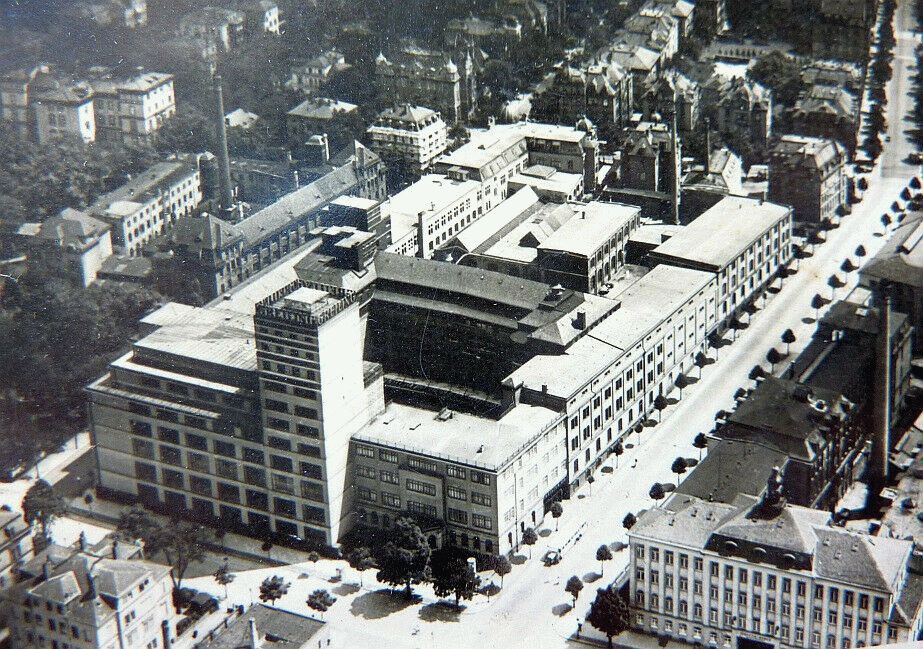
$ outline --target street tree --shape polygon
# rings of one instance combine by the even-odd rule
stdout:
[[[671,472],[677,475],[677,483],[679,483],[681,474],[685,473],[687,469],[687,464],[685,459],[681,457],[677,457],[673,462],[671,466]]]
[[[577,599],[584,586],[582,580],[577,576],[573,574],[568,580],[565,586],[565,591],[571,595],[573,600],[573,607],[575,608]]]
[[[454,596],[456,608],[460,605],[460,600],[471,600],[480,584],[480,579],[466,560],[459,558],[452,558],[433,569],[433,583],[434,591],[437,597]]]
[[[550,512],[556,523],[556,531],[558,531],[559,518],[563,515],[563,507],[560,501],[555,501],[550,508]]]
[[[655,399],[653,404],[658,413],[658,419],[662,419],[662,411],[668,407],[669,403],[664,395],[661,392]]]
[[[502,588],[505,575],[509,574],[512,570],[512,565],[509,559],[506,555],[499,555],[494,562],[494,572],[501,577],[501,588]]]
[[[714,418],[717,426],[719,421],[727,418],[729,414],[727,411],[722,409],[716,412]]]
[[[774,373],[775,365],[784,360],[781,354],[775,347],[771,347],[768,351],[766,355],[766,359],[770,364],[771,368],[769,373]]]
[[[867,252],[864,246],[860,244],[855,250],[854,253],[856,256],[861,258],[866,256]]]
[[[734,397],[735,401],[739,401],[745,399],[748,393],[744,388],[740,387],[735,392]]]
[[[328,610],[336,601],[337,598],[333,597],[326,589],[316,589],[310,593],[305,603],[312,609],[322,614]]]
[[[851,259],[847,258],[841,263],[840,270],[848,275],[851,272],[855,271],[858,267],[854,265]]]
[[[819,321],[819,311],[826,303],[823,297],[819,294],[815,294],[811,301],[811,306],[815,311],[815,321]]]
[[[533,527],[528,527],[523,531],[522,536],[522,541],[525,545],[529,546],[529,557],[531,560],[532,552],[532,547],[538,540],[538,536]]]
[[[378,580],[393,586],[403,586],[407,598],[412,597],[412,585],[429,582],[431,578],[430,560],[432,551],[425,537],[417,524],[411,518],[402,517],[395,520],[389,540],[384,547],[379,562]]]
[[[709,348],[713,349],[715,352],[715,357],[717,361],[722,340],[719,334],[714,332],[708,336],[707,340]]]
[[[629,530],[636,524],[637,520],[636,516],[632,512],[628,512],[622,522],[624,529]]]
[[[868,182],[866,178],[861,176],[857,182],[857,188],[861,191],[865,192],[868,188]]]
[[[797,339],[795,333],[790,329],[786,329],[781,336],[781,341],[786,344],[786,356],[790,356],[790,348],[791,344],[795,343]]]
[[[836,290],[844,286],[845,284],[839,278],[836,274],[832,274],[827,281],[828,286],[831,288],[831,300],[836,300]]]
[[[185,521],[179,521],[174,519],[156,530],[148,542],[148,550],[152,555],[162,551],[168,564],[174,568],[171,574],[175,587],[179,588],[183,578],[189,567],[194,563],[202,562],[206,557],[207,531],[203,526]]]
[[[699,432],[695,437],[693,441],[693,446],[699,450],[699,459],[701,462],[702,456],[702,451],[707,448],[708,444],[708,438],[703,432]]]
[[[146,544],[148,543],[152,535],[160,526],[147,510],[137,504],[129,509],[122,511],[115,530],[116,534],[121,540],[132,543],[139,540]]]
[[[751,381],[758,382],[765,377],[765,370],[759,365],[755,365],[751,370],[748,376]]]
[[[893,223],[892,218],[886,213],[881,215],[880,220],[885,230],[885,234],[887,232],[887,228]]]
[[[347,557],[348,564],[359,573],[360,579],[360,588],[363,584],[363,572],[377,566],[376,561],[367,547],[357,547],[348,553]]]
[[[630,629],[630,611],[627,604],[618,593],[610,587],[605,589],[597,589],[597,596],[592,605],[586,619],[591,625],[602,633],[606,635],[609,649],[612,649],[612,637]]]
[[[601,569],[601,575],[604,574],[604,563],[614,558],[610,549],[607,544],[603,544],[598,547],[596,554],[596,559],[600,561]]]
[[[679,398],[682,399],[682,394],[684,389],[690,385],[689,380],[684,373],[680,373],[677,377],[674,384],[677,389],[679,389]]]
[[[655,506],[657,505],[657,501],[664,499],[666,494],[663,485],[658,482],[653,484],[649,491],[649,495],[654,501]]]
[[[624,453],[624,446],[621,440],[618,440],[613,448],[613,452],[616,458],[615,466],[618,468],[619,457]]]
[[[215,571],[214,578],[217,584],[224,588],[225,601],[228,599],[228,586],[235,580],[236,575],[230,572],[227,560]]]
[[[43,479],[39,479],[26,491],[22,503],[23,517],[27,524],[31,525],[38,523],[41,529],[41,534],[46,540],[50,540],[49,529],[55,519],[65,514],[67,509],[64,499],[56,493],[51,485]]]
[[[641,438],[641,434],[644,430],[644,426],[642,422],[638,422],[634,427],[634,432],[637,434],[638,438],[638,443],[640,446]]]
[[[283,597],[287,594],[291,584],[284,581],[283,577],[274,574],[274,576],[265,578],[259,587],[259,599],[264,602],[268,602],[274,605],[277,600]]]
[[[737,334],[743,327],[743,323],[739,318],[735,316],[731,321],[729,325],[733,333],[732,339],[736,341]]]
[[[271,551],[273,547],[272,541],[265,539],[261,545],[261,550],[267,554],[267,558],[271,558]]]
[[[695,356],[694,361],[695,366],[699,369],[699,377],[701,378],[702,374],[702,370],[707,364],[708,359],[706,355],[702,352],[698,352]]]

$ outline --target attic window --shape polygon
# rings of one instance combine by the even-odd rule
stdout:
[[[275,643],[281,642],[285,642],[287,640],[280,636],[270,633],[266,633],[264,637],[265,641]]]

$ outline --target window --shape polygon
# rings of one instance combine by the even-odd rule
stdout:
[[[413,457],[408,457],[407,462],[408,467],[417,470],[432,473],[437,473],[437,467],[435,463],[417,458]]]
[[[299,468],[300,472],[303,476],[314,479],[321,480],[322,478],[321,466],[306,462],[299,462]]]
[[[373,503],[377,501],[376,493],[370,489],[365,487],[357,487],[357,496],[359,500],[366,502]]]
[[[460,479],[466,479],[466,470],[463,468],[457,467],[453,465],[447,465],[446,470],[447,476]]]
[[[245,464],[244,471],[244,481],[249,484],[253,485],[264,486],[266,485],[266,475],[264,470],[251,466]]]
[[[357,465],[356,470],[357,475],[360,477],[373,479],[377,478],[377,472],[374,468],[361,465]]]
[[[463,511],[451,508],[447,508],[447,516],[449,521],[455,523],[460,524],[467,525],[468,519],[467,513]]]
[[[293,472],[293,463],[291,459],[286,457],[273,455],[270,458],[271,469],[279,471]]]
[[[396,508],[400,508],[401,506],[399,497],[393,494],[386,492],[382,491],[380,495],[382,504],[391,507]]]
[[[465,490],[453,485],[448,485],[446,489],[447,496],[450,498],[463,501],[467,499],[466,491]]]
[[[379,452],[379,459],[386,462],[397,464],[398,462],[398,454],[389,451],[381,450]]]
[[[472,514],[472,522],[475,527],[488,530],[492,529],[492,521],[490,517],[477,514]]]
[[[174,444],[179,444],[179,433],[177,429],[162,427],[158,427],[158,438],[162,441]]]
[[[399,473],[385,470],[380,470],[380,480],[383,482],[396,485],[400,483],[398,474]]]
[[[484,506],[492,506],[492,500],[490,496],[486,495],[476,492],[472,491],[471,496],[471,503]]]
[[[273,448],[284,451],[291,451],[291,444],[290,440],[283,438],[275,436],[270,435],[267,441],[268,445]]]
[[[408,490],[412,492],[426,494],[424,495],[435,496],[436,492],[435,486],[429,483],[424,482],[412,479],[407,479],[406,484]]]
[[[649,547],[649,553],[650,561],[655,562],[659,562],[659,549],[655,547]]]
[[[206,438],[200,435],[188,433],[186,435],[186,445],[191,448],[198,450],[207,451],[208,447]]]
[[[471,480],[476,483],[488,486],[491,484],[491,476],[487,474],[480,472],[472,470],[471,473]]]
[[[214,450],[217,454],[232,458],[236,457],[236,449],[234,444],[228,442],[218,441],[216,440],[214,443]]]
[[[207,455],[189,452],[187,454],[188,465],[191,470],[197,471],[203,473],[209,473],[209,459]]]
[[[243,447],[242,452],[244,461],[256,464],[263,465],[265,461],[265,456],[263,451],[256,449],[247,447]]]
[[[374,458],[375,456],[375,452],[372,448],[365,446],[361,445],[357,445],[356,448],[357,455],[361,457]]]

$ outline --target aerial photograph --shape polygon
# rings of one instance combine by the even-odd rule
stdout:
[[[923,0],[0,0],[0,649],[923,649]]]

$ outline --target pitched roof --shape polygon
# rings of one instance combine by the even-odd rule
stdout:
[[[250,620],[254,621],[257,633],[260,639],[265,639],[261,646],[270,646],[280,649],[299,649],[313,643],[312,638],[325,626],[323,622],[311,618],[261,604],[257,604],[252,606],[228,626],[221,629],[199,645],[205,649],[250,649],[252,644],[250,633]]]
[[[863,276],[890,281],[919,288],[923,287],[923,244],[923,213],[911,213],[893,233],[881,249],[860,271]]]

